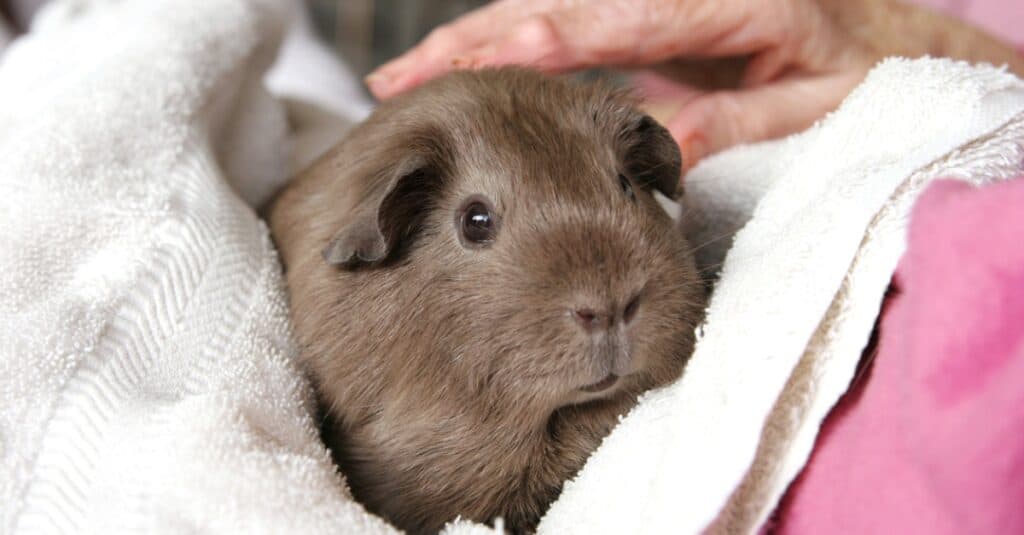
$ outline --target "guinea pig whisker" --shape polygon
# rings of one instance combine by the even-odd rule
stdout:
[[[708,246],[718,242],[724,239],[733,237],[737,233],[739,229],[736,229],[710,239],[696,246],[692,247],[689,251],[691,254],[695,253]]]
[[[705,272],[716,271],[724,265],[727,261],[744,262],[762,257],[764,253],[754,253],[740,257],[731,257],[727,254],[721,261],[710,264],[703,265],[699,265],[700,272]]]

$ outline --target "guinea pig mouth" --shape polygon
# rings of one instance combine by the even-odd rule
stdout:
[[[580,388],[581,391],[589,393],[597,393],[608,389],[615,385],[620,377],[614,374],[610,374],[600,381]]]

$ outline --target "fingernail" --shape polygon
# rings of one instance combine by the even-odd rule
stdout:
[[[383,74],[379,70],[370,74],[364,78],[364,83],[375,93],[386,91],[392,80],[387,75]]]

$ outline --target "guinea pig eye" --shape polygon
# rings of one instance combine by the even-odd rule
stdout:
[[[489,202],[482,197],[474,196],[464,202],[457,222],[459,227],[460,236],[464,245],[480,247],[488,245],[493,242],[497,229],[497,218]]]
[[[627,198],[632,201],[635,201],[635,195],[630,181],[623,174],[619,174],[618,177],[619,182],[622,189]]]

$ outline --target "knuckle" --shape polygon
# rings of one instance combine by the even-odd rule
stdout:
[[[558,41],[558,32],[554,22],[549,15],[539,14],[530,17],[523,22],[517,31],[518,37],[522,45],[534,47],[542,49],[549,49],[557,45]]]
[[[434,29],[430,32],[424,42],[433,50],[440,51],[445,51],[450,50],[458,46],[459,40],[458,32],[449,24],[445,24]]]

